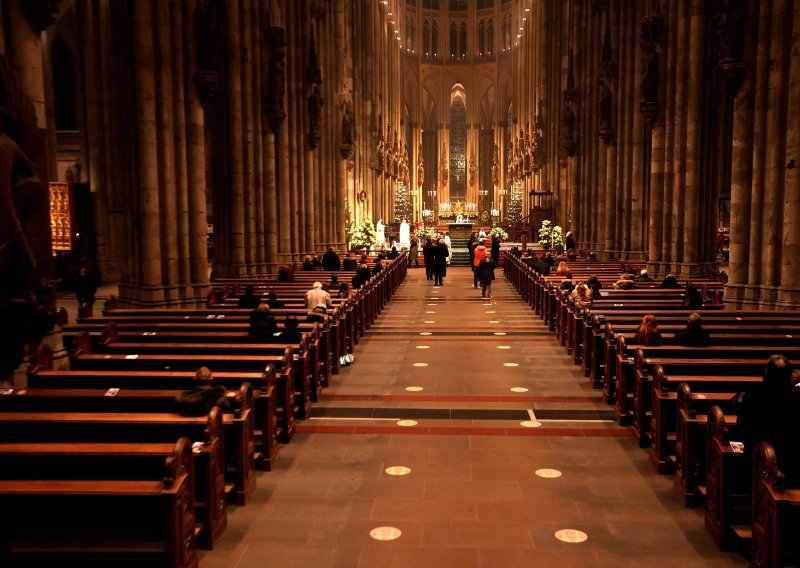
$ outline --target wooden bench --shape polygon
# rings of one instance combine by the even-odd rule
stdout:
[[[90,561],[110,565],[120,561],[159,564],[173,568],[192,568],[198,565],[195,530],[195,497],[192,485],[192,455],[189,440],[181,438],[171,455],[164,460],[163,471],[153,475],[151,479],[131,480],[76,480],[0,479],[0,507],[5,512],[0,518],[0,562],[7,566],[36,566],[54,564],[79,565]]]

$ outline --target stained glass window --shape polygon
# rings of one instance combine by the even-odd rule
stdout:
[[[466,199],[466,114],[465,107],[461,99],[456,98],[451,107],[450,128],[450,196],[452,200],[460,199],[462,201]]]

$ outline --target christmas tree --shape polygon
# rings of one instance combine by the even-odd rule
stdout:
[[[512,187],[510,197],[506,211],[506,220],[508,223],[515,224],[522,220],[522,194],[520,189],[516,183]]]
[[[397,185],[395,198],[394,209],[395,221],[399,222],[406,221],[410,223],[413,219],[413,209],[410,188],[401,180]]]

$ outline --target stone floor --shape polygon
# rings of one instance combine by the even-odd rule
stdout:
[[[282,448],[275,471],[259,474],[257,492],[247,507],[229,507],[229,525],[217,549],[202,553],[201,567],[379,567],[654,566],[701,566],[746,565],[742,556],[717,552],[704,530],[702,511],[680,507],[669,477],[653,474],[645,454],[633,441],[628,431],[607,420],[607,406],[498,271],[493,300],[488,302],[472,287],[469,269],[452,268],[442,288],[434,288],[421,270],[411,270],[409,277],[357,348],[355,363],[335,378],[290,445]],[[401,535],[392,541],[372,540],[369,532],[378,527],[395,527]],[[554,534],[563,529],[584,532],[589,538],[581,543],[560,542]],[[388,475],[385,470],[395,465],[411,469],[405,476]],[[539,477],[536,472],[543,469],[557,470],[561,477]]]

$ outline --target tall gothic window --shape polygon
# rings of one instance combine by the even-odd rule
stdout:
[[[431,53],[435,58],[438,54],[438,24],[434,21],[431,28],[431,43],[430,45],[431,49]]]
[[[484,24],[484,20],[480,20],[478,28],[478,36],[479,56],[483,56],[485,51],[484,32],[485,27]]]
[[[406,50],[415,50],[415,29],[414,20],[411,16],[406,19]]]
[[[450,29],[450,54],[451,58],[456,57],[458,53],[457,34],[457,27],[455,22],[451,22]]]
[[[423,24],[423,52],[425,56],[428,56],[430,52],[430,43],[429,28],[428,21],[424,19]]]
[[[462,200],[466,199],[466,140],[467,136],[466,127],[466,112],[464,104],[460,98],[456,98],[451,106],[450,127],[450,196],[453,200],[458,199]]]
[[[467,49],[467,28],[466,23],[462,21],[460,28],[459,38],[460,50],[460,54],[462,58],[466,57]]]
[[[493,20],[489,18],[486,28],[486,51],[490,56],[493,52]]]

